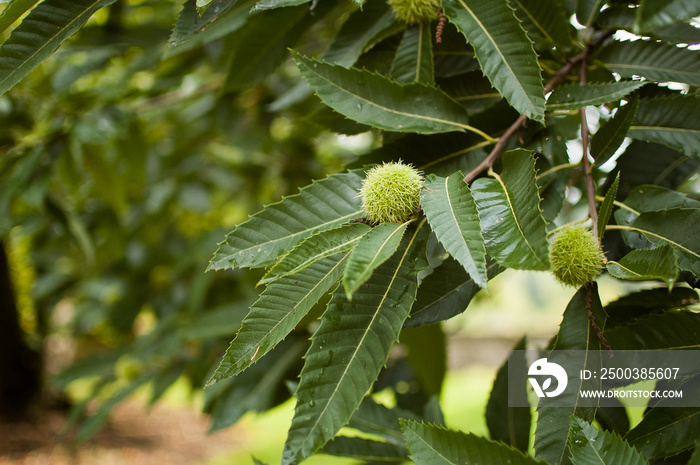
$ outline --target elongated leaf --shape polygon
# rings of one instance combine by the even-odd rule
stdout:
[[[566,9],[564,3],[557,0],[549,2],[544,2],[536,0],[510,0],[510,4],[515,8],[517,17],[523,22],[523,25],[531,37],[541,37],[561,50],[565,50],[571,47],[571,40],[569,34],[570,25],[565,13]]]
[[[688,350],[700,348],[700,341],[697,336],[700,332],[700,315],[689,311],[673,311],[650,315],[639,318],[626,325],[619,325],[604,333],[606,338],[613,349],[622,350],[658,350],[683,349]]]
[[[655,407],[646,412],[641,422],[629,432],[625,439],[633,446],[637,447],[646,459],[651,460],[671,456],[693,447],[698,439],[698,431],[700,427],[700,407]]]
[[[446,335],[441,325],[426,325],[416,328],[404,328],[401,333],[400,342],[407,350],[406,360],[412,369],[416,379],[425,395],[437,401],[441,393],[447,369],[447,358]],[[437,416],[442,418],[439,403],[435,405]],[[441,423],[444,424],[444,417]]]
[[[334,257],[323,258],[293,276],[281,278],[269,285],[252,306],[235,338],[227,350],[219,366],[207,385],[238,374],[261,358],[272,349],[290,333],[313,306],[341,277],[348,255],[339,254]]]
[[[700,465],[700,442],[697,442],[695,446],[695,450],[692,456],[687,465]]]
[[[317,11],[312,15],[307,5],[285,8],[262,13],[252,16],[236,36],[232,59],[224,86],[225,91],[235,91],[249,88],[259,82],[278,67],[288,55],[288,47],[293,46],[310,25],[323,15],[323,11]],[[323,2],[318,5],[325,10],[329,7],[332,2]]]
[[[297,463],[310,456],[336,435],[340,428],[346,424],[376,379],[387,358],[414,301],[417,287],[417,272],[426,268],[425,249],[428,233],[428,227],[423,223],[406,234],[399,250],[375,271],[362,292],[352,302],[348,302],[344,292],[337,291],[333,296],[318,328],[312,338],[312,345],[305,357],[306,361],[296,394],[297,404],[283,455],[283,464]]]
[[[554,89],[547,101],[547,110],[551,111],[576,109],[587,106],[597,106],[617,100],[627,95],[645,84],[643,81],[621,81],[609,83],[598,83],[582,85],[574,84],[559,86]]]
[[[374,270],[392,256],[398,247],[408,224],[383,223],[370,230],[359,242],[350,254],[342,280],[347,298],[351,300],[353,293],[370,278]]]
[[[501,100],[500,94],[491,85],[487,78],[479,71],[475,71],[470,73],[464,74],[441,80],[438,85],[455,100],[461,104],[471,113],[483,111],[490,106]]]
[[[367,433],[377,435],[383,438],[388,442],[396,445],[405,446],[405,442],[403,438],[399,421],[400,418],[413,419],[417,418],[415,414],[410,411],[401,409],[397,407],[389,408],[376,402],[370,397],[365,397],[359,407],[352,416],[347,426]]]
[[[695,44],[700,43],[700,28],[695,27],[687,22],[676,22],[670,25],[657,27],[645,30],[643,34],[674,44]],[[630,8],[624,4],[612,4],[605,10],[600,15],[597,21],[598,26],[608,29],[624,29],[634,33],[634,25],[636,21],[636,15],[639,10],[638,8]]]
[[[606,3],[604,0],[578,0],[576,11],[576,18],[579,23],[587,28],[591,26],[598,15],[602,6]]]
[[[614,465],[618,464],[635,465],[648,465],[648,463],[639,451],[628,444],[616,434],[600,430],[587,421],[577,417],[572,417],[569,439],[569,445],[572,456],[573,465]]]
[[[255,4],[254,11],[259,11],[290,7],[302,5],[311,1],[312,0],[260,0]]]
[[[553,350],[586,350],[591,352],[600,350],[600,344],[588,315],[590,311],[600,329],[605,327],[606,316],[601,304],[596,283],[578,290],[566,307]],[[534,446],[537,458],[543,459],[549,463],[564,465],[570,463],[567,441],[569,419],[572,414],[589,421],[593,421],[596,409],[591,407],[581,407],[579,398],[571,398],[566,401],[572,407],[547,407],[539,406],[537,410],[538,416]],[[594,371],[600,371],[600,357],[591,357],[579,368]],[[579,389],[600,389],[600,380],[578,380]],[[566,396],[579,396],[577,392],[573,394],[565,393],[557,397]]]
[[[339,436],[334,439],[325,445],[320,453],[336,456],[351,458],[356,460],[373,461],[384,463],[404,463],[408,456],[408,452],[405,447],[383,442],[376,441],[355,437],[349,437]]]
[[[359,192],[363,177],[363,170],[354,170],[347,173],[332,175],[321,181],[315,182],[301,190],[300,194],[288,197],[277,203],[268,206],[234,229],[219,246],[208,268],[215,270],[239,267],[256,267],[269,265],[282,254],[290,250],[303,239],[316,232],[337,227],[361,215]]]
[[[384,38],[396,32],[400,26],[397,24],[391,8],[387,2],[380,0],[368,0],[362,9],[353,12],[343,24],[332,43],[322,56],[323,60],[346,67],[352,66],[362,54],[370,49]]]
[[[690,19],[700,15],[700,4],[694,0],[643,0],[636,12],[637,13],[635,28],[638,31],[647,31],[656,27],[670,25],[681,21]]]
[[[678,208],[672,208],[667,210],[644,212],[633,222],[629,229],[643,234],[651,242],[658,245],[668,244],[674,248],[678,257],[678,265],[680,269],[688,270],[700,276],[700,230],[697,226],[700,222],[700,209]]]
[[[600,166],[612,157],[623,142],[634,119],[639,106],[638,99],[634,98],[623,106],[618,109],[614,117],[600,128],[592,137],[590,146],[591,154],[595,160],[595,166]]]
[[[40,0],[14,0],[7,4],[0,14],[0,33],[4,32],[9,27],[36,4]]]
[[[666,81],[681,82],[696,86],[700,84],[700,61],[697,57],[697,52],[677,47],[673,45],[640,40],[632,42],[613,42],[602,48],[597,57],[607,68],[624,76],[642,76],[653,81]]]
[[[546,235],[546,226],[539,207],[540,200],[534,167],[535,162],[532,153],[522,148],[502,154],[503,168],[501,175],[494,174],[494,178],[479,178],[472,185],[472,193],[475,200],[481,222],[481,227],[486,243],[486,249],[490,256],[503,266],[518,269],[543,270],[549,269],[549,252]]]
[[[445,14],[465,36],[474,49],[481,68],[492,84],[518,112],[538,121],[544,121],[544,89],[542,84],[540,68],[532,44],[506,1],[458,0],[444,0],[443,7]]]
[[[36,6],[0,47],[0,95],[4,94],[57,49],[60,44],[80,29],[95,12],[108,5],[112,4],[116,0],[45,0],[40,4]]]
[[[633,250],[622,258],[619,262],[613,261],[608,262],[606,266],[609,273],[613,276],[619,279],[632,280],[645,280],[660,279],[667,283],[668,287],[672,287],[678,276],[678,269],[675,255],[672,248],[668,245],[664,245],[653,249],[641,249]]]
[[[412,308],[410,317],[405,323],[405,327],[415,327],[423,325],[432,324],[449,319],[465,311],[474,295],[482,289],[465,271],[464,267],[452,258],[448,258],[428,276],[424,278],[418,292],[416,301]],[[504,270],[494,260],[489,260],[486,267],[488,280],[492,278]]]
[[[597,226],[599,242],[602,243],[606,227],[609,221],[614,205],[615,198],[617,193],[619,182],[619,173],[612,185],[609,189],[599,209]]]
[[[527,454],[530,436],[531,416],[529,407],[508,407],[509,389],[513,390],[520,389],[525,397],[527,387],[525,383],[518,387],[508,383],[508,370],[509,364],[515,364],[520,366],[521,371],[527,371],[525,355],[526,339],[523,337],[512,350],[517,351],[512,354],[498,370],[486,408],[486,421],[492,440],[500,441]]]
[[[250,10],[256,0],[249,0],[238,2],[234,0],[226,0],[219,3],[210,11],[200,16],[189,3],[185,3],[183,10],[175,26],[167,47],[164,51],[164,58],[168,58],[204,45],[221,38],[241,28],[248,19]]]
[[[500,465],[504,464],[517,465],[544,465],[544,463],[528,457],[521,452],[502,443],[493,441],[474,435],[446,429],[436,426],[405,420],[401,420],[402,429],[410,452],[410,457],[416,465]]]
[[[419,25],[409,28],[405,31],[401,42],[392,63],[391,72],[392,78],[398,82],[403,83],[411,83],[418,82],[430,85],[435,84],[432,44],[432,34],[429,25],[421,23]]]
[[[271,268],[259,284],[267,283],[280,277],[294,274],[304,269],[316,261],[329,256],[352,249],[358,242],[362,236],[368,233],[371,228],[364,224],[356,223],[342,226],[335,229],[322,231],[307,238],[293,249]]]
[[[469,129],[467,115],[463,108],[441,91],[436,88],[417,83],[400,85],[382,76],[366,70],[352,69],[317,61],[292,52],[295,60],[303,76],[323,102],[338,112],[358,122],[391,131],[429,134]]]
[[[696,291],[692,289],[681,287],[675,287],[671,290],[661,287],[657,288],[647,289],[635,292],[624,296],[606,306],[606,311],[608,314],[607,327],[612,328],[629,323],[634,319],[667,310],[683,308],[698,303],[700,300]]]
[[[697,110],[700,106],[700,98],[696,96],[675,96],[641,100],[635,120],[629,129],[628,136],[637,139],[660,143],[681,151],[688,156],[700,158],[700,115]]]
[[[431,227],[447,252],[461,264],[479,287],[485,288],[487,281],[486,262],[484,242],[481,232],[477,208],[468,186],[463,180],[463,174],[459,171],[446,178],[430,175],[425,179],[424,188],[421,192],[421,205]]]

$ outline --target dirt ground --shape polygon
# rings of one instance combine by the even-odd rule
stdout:
[[[208,418],[188,408],[158,405],[148,408],[135,399],[119,404],[114,410],[109,425],[87,443],[78,447],[71,446],[70,442],[60,437],[65,414],[58,411],[50,411],[32,423],[0,423],[0,465],[148,465],[157,464],[180,465],[200,465],[215,457],[235,450],[244,439],[245,433],[241,428],[234,427],[212,434],[207,434]]]

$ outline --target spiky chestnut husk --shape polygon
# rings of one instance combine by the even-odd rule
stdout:
[[[427,22],[437,18],[437,10],[440,6],[440,0],[388,0],[391,6],[397,19],[409,25],[414,25]]]
[[[366,177],[360,190],[363,210],[367,219],[373,224],[386,222],[403,223],[412,217],[420,206],[420,193],[423,181],[423,175],[414,168],[401,162],[390,162],[373,168],[366,172]]]
[[[598,242],[593,236],[590,230],[580,225],[575,225],[564,228],[556,234],[552,241],[550,249],[550,262],[552,272],[557,280],[567,286],[580,287],[592,281],[601,274],[605,263],[605,257],[599,246]]]

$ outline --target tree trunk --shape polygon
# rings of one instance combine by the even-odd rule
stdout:
[[[0,417],[5,419],[18,420],[26,418],[30,413],[30,408],[34,402],[40,400],[41,384],[41,362],[40,354],[32,349],[25,343],[22,330],[20,326],[14,291],[4,244],[0,240]]]

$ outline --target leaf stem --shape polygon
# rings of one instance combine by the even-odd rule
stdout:
[[[551,174],[560,170],[574,167],[578,165],[577,163],[567,163],[563,164],[557,165],[545,171],[544,171],[537,176],[537,179],[541,179],[545,177],[550,174]]]
[[[492,167],[495,161],[498,157],[505,147],[509,139],[517,132],[527,119],[526,115],[521,115],[505,132],[502,136],[498,138],[498,141],[487,157],[475,168],[465,176],[464,181],[470,183],[482,172]],[[615,32],[612,30],[605,32],[594,41],[588,44],[584,50],[573,58],[567,61],[564,65],[552,78],[544,87],[544,93],[545,95],[552,91],[555,86],[558,85],[575,66],[587,58],[589,54],[603,43],[603,41]]]

